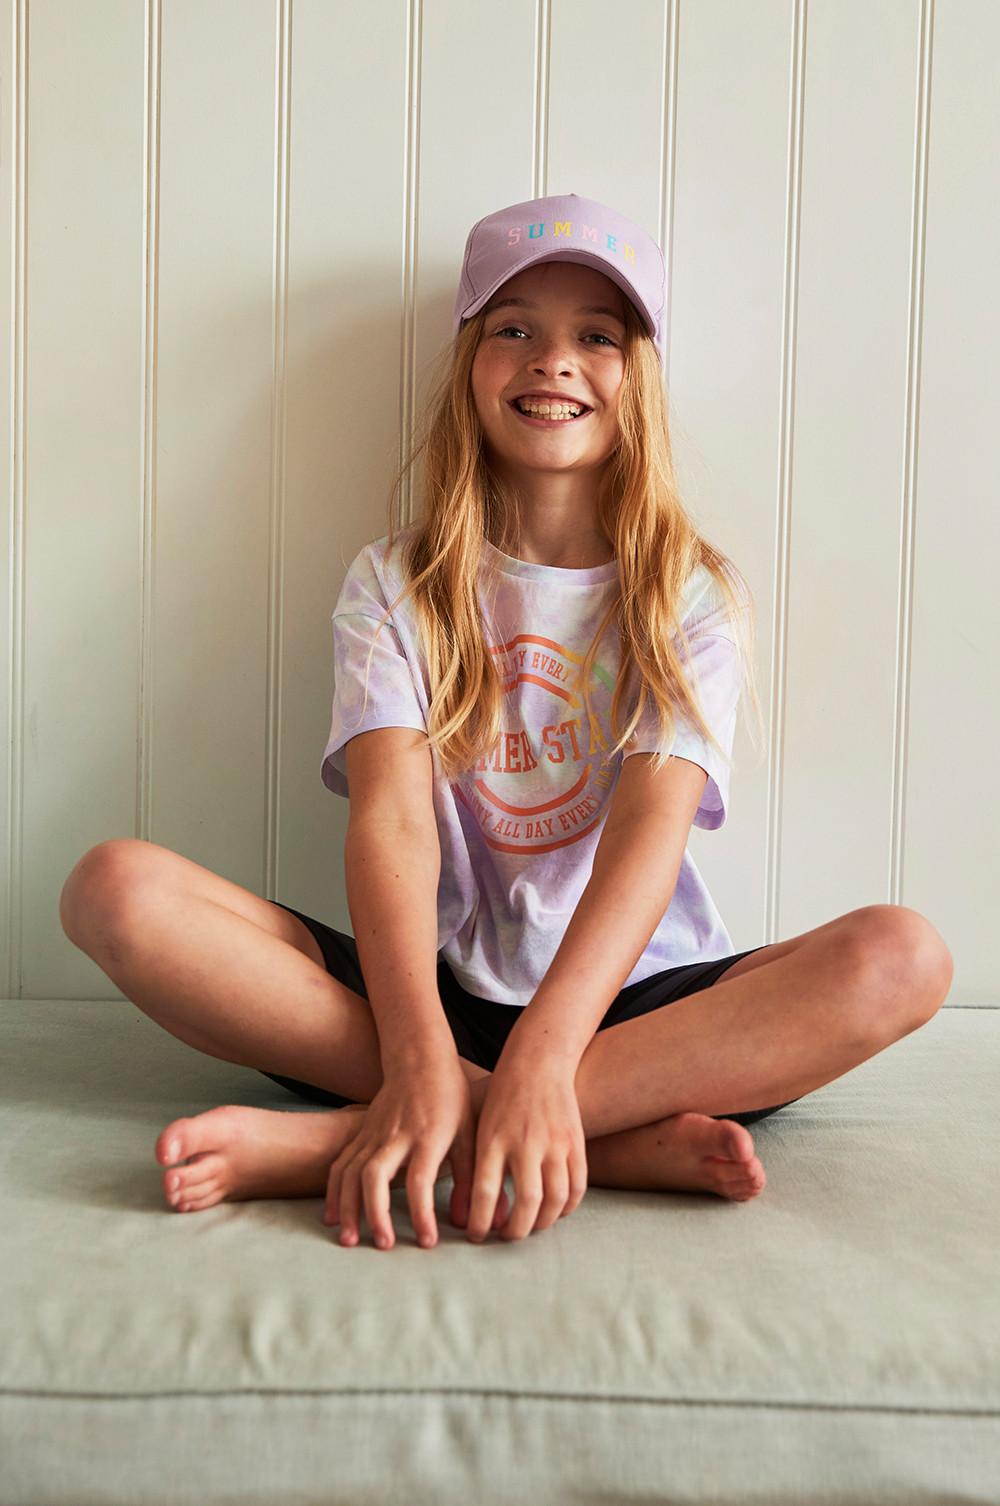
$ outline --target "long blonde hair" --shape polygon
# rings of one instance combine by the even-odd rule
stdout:
[[[612,735],[618,739],[606,760],[618,753],[635,730],[649,695],[655,701],[664,748],[669,748],[676,727],[674,705],[725,755],[703,715],[696,684],[691,692],[672,639],[677,634],[687,658],[690,646],[678,610],[686,580],[700,564],[714,577],[726,603],[743,668],[743,686],[756,711],[758,731],[762,716],[753,667],[755,633],[751,590],[736,566],[697,531],[682,504],[673,469],[666,388],[658,355],[631,302],[625,299],[624,373],[617,406],[620,440],[604,471],[598,503],[598,524],[614,545],[620,585],[600,623],[578,673],[589,720],[594,720],[588,688],[599,643],[612,618],[616,615],[621,657],[611,708]],[[380,620],[376,637],[397,605],[412,593],[429,682],[428,738],[449,781],[492,752],[501,736],[504,694],[499,670],[484,634],[476,581],[492,564],[483,558],[482,539],[518,557],[519,511],[515,495],[489,464],[471,389],[471,369],[487,313],[485,308],[467,322],[442,353],[447,366],[435,385],[419,434],[394,480],[389,498],[389,549],[405,527],[399,509],[401,480],[424,451],[423,515],[400,555],[406,584]],[[633,713],[622,731],[621,716],[635,688],[638,693]],[[670,754],[661,750],[652,761],[657,772]],[[371,652],[365,682],[366,704]]]

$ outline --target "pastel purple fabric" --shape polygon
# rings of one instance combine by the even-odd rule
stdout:
[[[636,307],[655,344],[662,366],[666,359],[664,319],[665,293],[665,262],[660,246],[642,227],[607,205],[572,193],[565,195],[552,195],[507,206],[479,220],[469,232],[453,310],[453,333],[457,334],[464,321],[479,311],[505,281],[532,264],[560,260],[593,266],[616,283]]]
[[[433,801],[442,855],[438,899],[438,947],[463,987],[478,997],[521,1008],[530,1002],[550,965],[591,873],[599,837],[625,756],[657,750],[662,743],[649,702],[627,750],[604,762],[612,744],[610,706],[620,666],[620,647],[614,619],[604,635],[590,684],[594,721],[588,725],[578,670],[617,585],[617,561],[588,569],[558,568],[512,558],[484,540],[478,591],[487,641],[497,657],[505,689],[505,724],[494,752],[451,783],[444,778],[433,749]],[[375,638],[379,618],[404,585],[400,553],[415,524],[398,532],[390,551],[387,536],[365,546],[350,565],[332,616],[335,679],[330,730],[320,772],[328,789],[349,799],[345,746],[352,737],[379,727],[402,726],[426,731],[430,694],[411,597],[400,604]],[[686,672],[695,679],[705,716],[727,755],[731,754],[743,673],[727,606],[712,575],[700,565],[686,583],[682,619],[692,644]],[[732,940],[690,853],[685,849],[673,897],[642,955],[622,987],[669,967],[732,955]],[[693,824],[717,830],[726,820],[731,767],[680,714],[671,753],[699,764],[709,776]],[[372,658],[365,705],[365,670],[369,650]]]

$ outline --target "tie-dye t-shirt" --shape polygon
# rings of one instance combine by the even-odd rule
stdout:
[[[478,590],[487,641],[501,657],[506,697],[505,727],[495,751],[453,782],[445,780],[433,749],[433,801],[442,857],[438,897],[438,949],[465,990],[478,997],[521,1008],[530,1002],[545,975],[592,871],[595,851],[624,756],[658,749],[661,742],[650,696],[634,738],[607,765],[602,761],[614,743],[609,712],[621,656],[614,617],[602,637],[590,689],[597,727],[590,728],[576,675],[617,585],[617,561],[587,569],[560,568],[514,559],[484,540],[484,556],[499,569],[495,587],[481,573]],[[375,639],[379,618],[404,585],[400,553],[413,528],[399,531],[389,551],[388,536],[365,546],[351,563],[332,617],[335,684],[330,732],[321,764],[324,785],[349,799],[345,746],[352,737],[379,727],[400,726],[426,730],[430,696],[411,597],[402,601]],[[699,565],[685,587],[683,619],[704,714],[727,755],[731,753],[742,679],[726,604],[712,575]],[[623,987],[673,966],[731,955],[734,945],[692,858],[685,848],[672,900]],[[699,764],[709,776],[693,824],[718,829],[726,819],[730,766],[677,710],[678,731],[669,751]],[[364,714],[365,663],[374,638]]]

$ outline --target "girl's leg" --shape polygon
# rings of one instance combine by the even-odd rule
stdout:
[[[935,927],[919,913],[902,905],[873,905],[858,909],[798,938],[800,945],[768,960],[769,948],[739,960],[712,986],[660,1010],[596,1033],[580,1061],[575,1083],[586,1137],[601,1137],[687,1110],[709,1115],[746,1112],[802,1097],[840,1076],[927,1022],[946,999],[953,975],[952,955]],[[474,1084],[473,1101],[483,1087]]]
[[[329,975],[314,936],[294,915],[158,844],[124,838],[100,844],[82,857],[64,886],[59,909],[64,930],[144,1013],[185,1043],[216,1058],[314,1083],[366,1105],[383,1082],[378,1036],[369,1002]],[[157,1139],[158,1160],[175,1170],[164,1173],[165,1191],[175,1206],[197,1208],[227,1196],[322,1195],[330,1163],[357,1127],[357,1109],[292,1114],[231,1104],[184,1121],[179,1152],[169,1155],[175,1121]],[[685,1124],[647,1125],[588,1144],[588,1180],[598,1186],[707,1188],[732,1197],[751,1196],[765,1184],[749,1132],[741,1126],[708,1124],[688,1115]],[[490,1077],[486,1070],[462,1059],[462,1066],[473,1085]],[[208,1203],[170,1197],[175,1190],[182,1195],[201,1193]]]
[[[636,1175],[634,1128],[647,1129],[686,1110],[702,1115],[746,1111],[800,1097],[849,1070],[928,1019],[946,996],[952,973],[951,955],[931,923],[905,906],[869,906],[737,962],[715,986],[641,1018],[597,1033],[584,1054],[576,1078],[593,1183],[616,1186],[616,1148],[625,1148],[631,1177]],[[316,943],[294,915],[165,849],[139,840],[103,843],[80,860],[64,887],[60,911],[65,931],[145,1013],[183,1041],[218,1058],[315,1083],[360,1102],[370,1102],[382,1082],[377,1028],[368,1002],[334,979],[302,949]],[[745,1127],[723,1122],[741,1141],[740,1161],[749,1162],[753,1143]],[[463,1062],[480,1099],[488,1072]]]
[[[65,932],[144,1013],[186,1044],[217,1058],[309,1082],[359,1102],[371,1102],[382,1082],[378,1032],[369,1002],[327,973],[316,940],[295,915],[152,842],[123,840],[101,844],[82,857],[65,884],[59,909]]]
[[[758,1194],[767,1182],[746,1126],[708,1115],[751,1110],[801,1097],[850,1069],[928,1020],[946,995],[952,972],[951,956],[929,922],[902,907],[878,906],[840,918],[803,936],[742,958],[715,986],[641,1018],[596,1034],[582,1060],[575,1080],[587,1144],[588,1183],[595,1186],[705,1191],[742,1202]],[[327,1152],[310,1171],[315,1183],[301,1192],[322,1192],[326,1166],[335,1154]],[[218,1184],[200,1189],[206,1200],[180,1205],[196,1209],[230,1195]],[[650,1073],[651,1042],[662,1041],[664,1071]],[[477,1111],[486,1092],[488,1073],[471,1083]],[[205,1145],[218,1143],[218,1129],[195,1120]],[[654,1026],[645,1045],[637,1043],[636,1028]],[[626,1095],[620,1089],[629,1069],[634,1073]],[[633,1099],[645,1095],[647,1106],[636,1111]],[[502,1206],[494,1217],[495,1228],[507,1217]],[[291,1195],[276,1189],[246,1195]],[[807,965],[800,970],[788,966],[801,958]],[[358,1237],[357,1227],[340,1235]]]

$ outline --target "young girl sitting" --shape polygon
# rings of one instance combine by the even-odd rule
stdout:
[[[673,476],[664,375],[664,262],[656,241],[611,208],[571,193],[508,206],[476,223],[466,243],[446,372],[408,465],[425,451],[422,517],[364,547],[349,567],[333,616],[335,693],[321,777],[351,804],[344,863],[354,936],[246,890],[156,843],[113,839],[83,855],[60,899],[63,929],[145,1013],[195,1049],[258,1070],[323,1111],[290,1113],[228,1104],[166,1125],[155,1144],[168,1204],[185,1213],[231,1199],[322,1195],[344,1246],[358,1243],[363,1213],[380,1248],[394,1244],[389,1188],[403,1185],[420,1245],[437,1243],[433,1185],[448,1163],[454,1180],[449,1216],[471,1239],[524,1237],[575,1211],[588,1186],[698,1191],[745,1202],[766,1182],[748,1126],[838,1077],[930,1019],[948,993],[953,959],[933,924],[903,905],[866,905],[792,938],[737,952],[686,845],[691,825],[716,830],[726,819],[737,708],[745,687],[753,700],[751,595],[739,571],[693,527]]]

